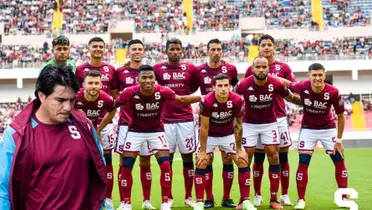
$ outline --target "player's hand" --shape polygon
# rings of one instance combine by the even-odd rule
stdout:
[[[247,167],[248,165],[248,157],[247,153],[243,150],[242,149],[238,149],[236,152],[236,154],[234,158],[236,163],[238,167]]]
[[[342,158],[344,158],[344,147],[342,143],[336,143],[334,144],[334,148],[333,155],[337,154],[335,153],[338,152],[339,152]]]
[[[209,163],[209,155],[205,152],[201,152],[197,154],[196,159],[196,166],[201,169],[205,169]]]

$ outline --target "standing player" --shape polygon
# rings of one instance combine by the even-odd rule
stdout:
[[[288,150],[292,143],[288,127],[285,103],[282,97],[274,97],[274,106],[275,114],[277,119],[279,136],[280,138],[280,147],[279,158],[281,170],[281,194],[280,201],[282,205],[292,205],[292,204],[288,195],[290,169],[288,159]],[[284,78],[290,81],[294,82],[295,78],[290,67],[286,64],[275,60],[275,41],[273,37],[266,34],[259,39],[259,53],[269,61],[269,75]],[[255,194],[254,201],[254,206],[260,206],[262,203],[261,187],[264,168],[263,168],[265,157],[264,147],[259,140],[254,154],[253,173],[253,178]],[[252,66],[250,66],[245,73],[245,77],[248,77],[252,75]]]
[[[55,38],[54,38],[52,42],[52,50],[54,57],[53,59],[48,62],[40,69],[39,74],[44,67],[50,65],[55,66],[58,64],[64,64],[72,67],[72,70],[75,74],[76,70],[76,65],[74,61],[70,60],[68,60],[70,56],[70,43],[68,38],[64,36],[59,36]]]
[[[238,206],[244,210],[257,210],[249,201],[250,181],[250,171],[246,154],[242,147],[242,119],[244,112],[243,98],[235,93],[230,91],[231,87],[229,77],[224,74],[218,74],[213,79],[213,87],[214,91],[207,94],[200,102],[200,114],[201,122],[199,147],[197,157],[197,165],[195,179],[195,189],[198,202],[194,210],[203,210],[204,206],[205,176],[206,168],[208,164],[209,155],[214,153],[216,147],[218,147],[228,155],[232,156],[239,169],[239,182],[241,198],[241,205]]]
[[[115,88],[115,82],[114,78],[115,68],[109,64],[102,62],[105,47],[105,43],[103,39],[99,37],[94,37],[89,40],[88,44],[89,48],[88,48],[90,56],[90,61],[82,64],[78,66],[76,72],[76,76],[80,83],[83,84],[86,73],[92,70],[96,70],[100,72],[101,76],[102,90],[107,94],[111,95],[111,91]],[[106,169],[108,182],[107,195],[107,201],[110,201],[113,187],[113,177],[112,154],[113,144],[108,143],[113,141],[114,136],[114,132],[112,122],[100,132],[100,136],[104,145],[109,147],[103,147],[106,164]],[[103,109],[100,113],[100,117],[96,120],[98,125],[106,112]],[[112,209],[112,206],[106,207]],[[109,202],[106,203],[109,204]]]
[[[209,58],[209,62],[201,65],[197,67],[198,77],[201,93],[203,96],[213,91],[213,77],[220,73],[223,73],[229,76],[231,86],[237,85],[238,81],[238,75],[236,67],[225,62],[221,60],[222,54],[222,48],[220,40],[216,39],[213,39],[208,42],[207,47],[208,54]],[[223,178],[224,194],[221,205],[224,207],[228,207],[232,208],[236,206],[231,198],[230,200],[230,192],[232,187],[234,175],[234,171],[233,166],[232,159],[223,152],[221,152],[223,164],[223,172],[222,176]],[[213,155],[210,159],[211,164],[207,167],[206,172],[206,193],[205,208],[214,208],[214,197],[212,188],[213,184],[213,167],[212,169]]]
[[[165,133],[169,145],[170,159],[171,167],[176,147],[177,146],[183,161],[183,171],[185,191],[184,203],[190,207],[194,207],[195,203],[192,198],[192,191],[194,176],[193,154],[195,151],[195,137],[194,120],[192,110],[190,104],[179,104],[171,102],[167,102],[164,107],[163,118]],[[189,95],[195,92],[199,88],[198,83],[195,66],[188,63],[181,63],[180,61],[182,53],[182,42],[177,38],[166,41],[166,47],[168,58],[168,62],[164,62],[154,65],[154,68],[158,84],[168,87],[174,91],[178,95]],[[170,197],[170,201],[172,204],[172,194]]]
[[[299,138],[298,151],[299,149],[299,164],[296,175],[298,197],[298,201],[295,209],[305,209],[305,195],[308,179],[308,169],[314,149],[318,140],[320,140],[327,153],[329,154],[335,166],[335,177],[339,188],[347,188],[348,182],[348,174],[344,160],[344,150],[342,142],[342,137],[345,125],[343,100],[339,93],[338,89],[331,85],[324,82],[326,77],[325,68],[320,63],[315,63],[309,66],[308,80],[293,83],[283,80],[290,88],[292,91],[297,93],[301,96],[302,104],[304,108],[304,115],[302,121],[302,126]],[[333,118],[331,109],[333,106],[337,115],[337,128]],[[347,199],[345,194],[342,199]]]
[[[165,136],[163,123],[161,119],[164,103],[168,101],[172,101],[177,103],[188,104],[194,103],[200,100],[200,96],[178,96],[169,88],[159,85],[155,85],[156,78],[153,67],[147,65],[143,65],[139,68],[138,85],[124,89],[116,101],[118,106],[128,106],[130,110],[128,113],[131,120],[128,126],[128,131],[125,139],[119,139],[116,149],[117,152],[123,154],[123,166],[121,175],[123,191],[124,210],[131,210],[131,191],[133,179],[132,176],[132,170],[135,160],[143,145],[147,142],[150,151],[154,152],[161,170],[161,178],[162,200],[161,210],[170,210],[169,198],[172,180],[172,174],[169,161],[169,147]]]
[[[125,65],[117,70],[115,74],[116,84],[117,85],[116,89],[113,93],[113,97],[116,98],[119,96],[119,91],[123,91],[124,89],[132,86],[137,85],[138,77],[138,70],[142,63],[142,59],[145,52],[143,43],[137,39],[133,39],[128,44],[128,54],[130,58],[129,65]],[[150,197],[152,181],[151,165],[150,158],[151,154],[148,150],[146,144],[144,144],[139,154],[140,156],[140,177],[142,185],[143,196],[143,200],[142,209],[156,209],[152,205],[150,201]],[[129,114],[130,110],[128,106],[124,106],[120,108],[117,137],[119,141],[124,141],[128,130],[128,125],[130,121]],[[123,197],[122,192],[123,191],[122,187],[121,178],[120,179],[122,168],[122,155],[120,159],[120,164],[118,174],[118,179],[120,198],[120,205],[118,209],[122,209],[124,205]]]
[[[280,209],[284,208],[277,202],[277,192],[279,188],[280,177],[279,152],[279,148],[280,142],[278,138],[278,127],[273,106],[274,102],[273,99],[278,96],[284,97],[287,100],[293,102],[300,103],[300,99],[298,96],[294,96],[278,79],[272,76],[268,76],[269,68],[268,62],[266,58],[261,56],[254,59],[253,64],[253,75],[243,80],[235,87],[238,94],[243,95],[246,103],[245,114],[243,121],[243,146],[245,147],[250,162],[259,138],[264,146],[265,151],[268,157],[269,165],[270,190],[271,194],[270,203],[270,207],[276,209]]]

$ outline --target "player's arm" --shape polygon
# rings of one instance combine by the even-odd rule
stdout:
[[[236,144],[236,150],[240,150],[242,147],[242,135],[243,131],[242,126],[242,118],[244,117],[235,117],[234,120],[234,133]]]
[[[344,113],[341,113],[337,114],[337,138],[341,140],[343,135],[345,124],[345,120]]]
[[[118,89],[115,89],[111,90],[111,95],[115,100],[118,96],[119,98],[120,93]]]
[[[283,83],[281,84],[283,84],[287,87],[289,88],[291,83],[293,83],[291,81],[284,78],[278,77],[274,77],[278,79]]]
[[[16,146],[14,140],[12,136],[15,132],[14,128],[9,127],[4,131],[2,139],[0,139],[0,209],[9,210],[11,209],[10,197],[9,192],[9,184],[11,180],[10,176],[12,165],[15,150]]]
[[[209,129],[210,117],[205,116],[201,115],[200,116],[201,123],[200,128],[200,153],[201,153],[205,154],[206,152],[207,138],[208,140]]]
[[[297,94],[293,94],[292,92],[288,92],[290,93],[285,97],[283,98],[286,100],[297,105],[302,105],[302,102],[300,96]]]
[[[173,101],[174,102],[180,104],[190,104],[195,103],[200,101],[201,97],[202,96],[198,96],[186,95],[182,96],[176,95],[176,96]]]
[[[110,124],[115,116],[116,112],[116,109],[111,112],[107,112],[106,114],[97,128],[97,133],[100,134],[100,133],[106,125]]]

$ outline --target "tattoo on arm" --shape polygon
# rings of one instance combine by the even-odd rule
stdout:
[[[242,132],[243,134],[242,127],[242,117],[238,117],[240,118],[235,118],[234,125],[234,130],[236,142],[236,148],[241,148],[242,144]]]

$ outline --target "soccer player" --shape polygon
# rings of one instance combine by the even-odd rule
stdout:
[[[48,62],[40,69],[39,74],[44,67],[50,65],[55,66],[58,64],[63,64],[73,67],[71,68],[74,73],[76,72],[76,65],[74,61],[70,60],[68,60],[70,56],[70,42],[68,38],[64,36],[59,36],[55,38],[54,38],[52,42],[52,50],[54,57],[53,59]]]
[[[279,152],[280,141],[278,135],[278,127],[273,105],[275,102],[273,101],[275,97],[280,96],[291,102],[300,103],[300,97],[292,94],[277,78],[268,75],[269,69],[268,61],[265,57],[259,56],[253,60],[253,75],[243,80],[235,86],[237,94],[243,95],[246,103],[245,110],[245,115],[243,121],[243,145],[248,155],[250,162],[259,138],[264,146],[265,151],[268,157],[269,165],[270,190],[271,194],[270,203],[270,207],[276,209],[282,209],[282,207],[277,200],[277,192],[279,188],[280,177]]]
[[[139,39],[135,39],[128,42],[128,54],[130,59],[129,64],[122,67],[118,68],[115,74],[116,84],[117,86],[113,93],[114,98],[117,98],[119,95],[119,91],[123,91],[124,89],[132,86],[137,85],[138,77],[138,70],[142,63],[142,59],[145,52],[144,45]],[[146,142],[141,149],[139,154],[140,158],[140,176],[142,187],[143,197],[143,201],[142,208],[150,210],[156,208],[151,205],[150,199],[152,180],[151,165],[150,158],[152,154],[148,149]],[[117,130],[118,135],[117,140],[120,141],[124,141],[128,130],[128,125],[130,121],[129,115],[130,109],[127,105],[120,107],[119,120],[118,125],[119,123],[118,132]],[[120,196],[120,205],[118,209],[122,209],[124,205],[123,196],[123,189],[121,179],[122,163],[120,163],[118,174],[118,180]],[[122,162],[122,155],[121,160]]]
[[[221,60],[222,54],[222,46],[220,40],[216,39],[213,39],[208,42],[207,47],[208,55],[210,61],[197,67],[198,77],[200,88],[201,94],[205,95],[213,91],[213,77],[220,73],[223,73],[229,76],[231,86],[235,86],[238,82],[238,75],[236,67],[225,62]],[[233,182],[234,175],[234,171],[232,159],[223,152],[221,152],[222,159],[223,163],[223,175],[222,173],[224,190],[223,197],[221,205],[224,207],[236,207],[233,201],[230,197],[230,194]],[[207,167],[206,172],[206,193],[205,208],[214,208],[214,197],[212,188],[213,184],[213,170],[212,166],[213,160],[213,155],[210,159],[211,164]]]
[[[113,90],[116,86],[114,78],[115,68],[109,64],[103,62],[103,55],[105,47],[105,43],[103,39],[99,37],[94,37],[89,40],[88,45],[88,51],[90,55],[90,60],[78,66],[76,70],[76,76],[82,86],[83,86],[85,77],[87,72],[94,70],[99,71],[101,75],[102,90],[107,94],[111,95]],[[108,183],[107,194],[105,203],[107,208],[112,209],[114,208],[110,204],[112,193],[114,179],[113,181],[112,151],[114,145],[110,142],[114,141],[114,131],[113,124],[109,123],[102,131],[97,131],[100,135],[102,141],[104,145],[104,151],[106,163],[106,167]],[[107,112],[105,110],[100,111],[100,117],[96,120],[98,125]]]
[[[79,84],[74,75],[70,66],[62,65],[56,67],[51,65],[44,68],[37,79],[35,93],[36,99],[18,114],[16,118],[5,131],[3,137],[0,141],[0,209],[4,210],[17,209],[100,209],[105,197],[106,181],[105,166],[102,149],[98,141],[93,125],[83,112],[73,109],[77,92],[79,88]]]
[[[190,207],[194,207],[195,203],[192,198],[192,191],[194,176],[193,152],[195,152],[196,144],[194,124],[194,119],[191,107],[189,104],[180,104],[169,102],[164,105],[163,121],[164,123],[165,134],[169,145],[170,159],[171,167],[176,148],[177,146],[183,161],[183,171],[185,191],[184,203]],[[168,62],[164,62],[154,65],[154,68],[158,84],[168,87],[174,91],[178,95],[189,95],[195,92],[199,88],[197,77],[196,67],[192,64],[180,62],[182,51],[182,42],[178,39],[174,38],[166,42],[166,49],[168,57]],[[172,195],[170,195],[170,202],[172,205]]]
[[[116,101],[117,106],[128,106],[130,110],[128,113],[131,120],[128,126],[128,131],[125,139],[119,139],[116,149],[117,152],[123,154],[123,166],[121,175],[123,191],[124,205],[123,210],[132,210],[131,201],[131,192],[133,179],[132,176],[132,170],[137,156],[143,145],[146,141],[151,152],[155,153],[158,162],[161,170],[161,177],[162,201],[161,210],[170,210],[169,198],[172,180],[172,174],[169,161],[169,147],[165,136],[163,123],[161,117],[165,102],[172,101],[177,103],[188,104],[194,103],[200,101],[200,96],[178,96],[169,88],[159,85],[155,85],[156,78],[153,67],[147,65],[143,65],[139,68],[138,85],[124,89]]]
[[[304,110],[302,122],[302,126],[299,138],[298,148],[299,152],[299,164],[296,175],[298,197],[298,201],[295,209],[305,209],[305,195],[308,179],[308,169],[314,149],[318,140],[320,141],[332,160],[335,166],[335,178],[339,188],[347,188],[348,182],[348,174],[344,160],[344,148],[342,142],[342,138],[345,124],[344,113],[344,105],[343,100],[339,93],[338,89],[329,84],[325,83],[326,74],[324,66],[318,63],[314,63],[308,67],[308,80],[301,81],[297,83],[290,83],[290,81],[283,80],[284,83],[289,86],[290,90],[300,95]],[[332,115],[332,105],[337,115],[337,127]],[[342,199],[348,199],[345,194]]]
[[[282,205],[288,206],[292,205],[288,193],[290,178],[289,180],[290,168],[288,158],[288,150],[292,143],[292,142],[288,128],[287,117],[285,103],[282,97],[274,97],[274,109],[277,120],[280,143],[280,147],[279,158],[281,170],[281,192],[280,201]],[[289,66],[282,62],[275,60],[275,41],[273,37],[266,34],[259,38],[259,54],[267,59],[269,63],[269,75],[284,78],[290,81],[294,82],[295,78]],[[259,139],[259,141],[254,152],[254,161],[252,169],[253,171],[253,179],[255,194],[253,202],[255,206],[260,206],[262,203],[261,186],[264,169],[263,168],[265,157],[264,147]],[[252,66],[249,66],[244,77],[248,77],[252,75]]]
[[[231,87],[229,77],[224,74],[218,74],[213,79],[213,87],[214,91],[207,94],[200,102],[200,114],[201,122],[199,147],[197,157],[197,165],[195,177],[195,188],[197,200],[197,204],[194,210],[204,210],[204,204],[205,178],[206,168],[208,164],[209,155],[214,153],[216,147],[219,147],[220,151],[224,151],[227,155],[232,156],[239,169],[239,182],[241,198],[241,203],[240,208],[246,210],[254,210],[256,209],[249,200],[250,182],[250,169],[248,165],[247,155],[242,147],[242,119],[244,112],[244,104],[242,97],[235,93],[230,91]]]

